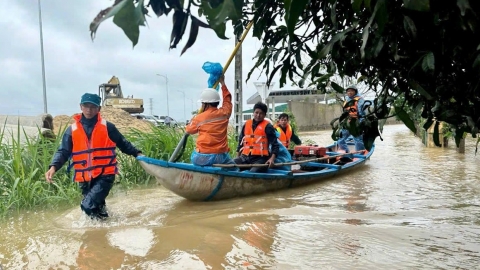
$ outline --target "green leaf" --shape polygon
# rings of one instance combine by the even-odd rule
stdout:
[[[362,37],[362,45],[360,49],[361,57],[363,60],[365,57],[365,47],[366,47],[370,32],[370,28],[376,16],[376,14],[378,10],[384,1],[385,0],[378,0],[376,4],[373,12],[366,26],[364,27]]]
[[[216,33],[220,39],[228,39],[225,35],[226,27],[225,23],[228,19],[235,23],[242,18],[242,14],[243,0],[224,0],[221,4],[214,8],[211,7],[210,2],[206,0],[202,0],[201,6],[209,24]]]
[[[194,44],[198,35],[200,22],[197,18],[191,15],[191,24],[189,38],[185,46],[182,50],[180,55],[184,55],[182,54],[186,52],[186,50],[189,48]]]
[[[188,20],[188,15],[184,12],[181,10],[175,10],[175,11],[172,17],[173,23],[170,42],[170,49],[176,48],[177,44],[179,43],[183,36],[186,29],[186,27]]]
[[[92,40],[95,38],[95,35],[98,28],[101,23],[107,19],[111,17],[116,15],[126,4],[130,2],[133,4],[132,0],[123,0],[113,5],[113,6],[103,10],[99,12],[99,13],[92,22],[91,22],[89,27],[91,32],[91,36]]]
[[[365,8],[367,8],[369,11],[371,8],[371,3],[370,5],[371,1],[372,0],[364,0],[364,4]]]
[[[363,0],[353,0],[352,5],[353,10],[357,13],[361,12],[360,11],[361,6],[363,2]]]
[[[326,57],[330,52],[332,48],[333,44],[330,42],[326,44],[321,50],[318,55],[318,59],[322,59]]]
[[[468,127],[473,130],[473,128],[474,130],[476,126],[474,121],[473,121],[472,117],[468,116],[466,118]]]
[[[124,31],[125,35],[131,40],[134,47],[138,42],[140,32],[139,28],[138,19],[135,6],[132,0],[123,0],[127,2],[122,7],[113,18],[113,22]]]
[[[321,76],[317,79],[316,78],[315,83],[319,83],[327,81],[333,74],[331,73],[327,73]]]
[[[280,87],[281,89],[286,83],[286,76],[289,70],[290,65],[288,60],[283,62],[284,63],[281,69]]]
[[[378,10],[376,16],[376,20],[378,27],[378,32],[382,34],[388,21],[388,11],[387,9],[385,0],[378,0],[377,4],[379,5]]]
[[[416,127],[413,121],[408,114],[402,107],[398,106],[394,106],[395,112],[398,118],[415,134],[416,134]]]
[[[340,86],[336,83],[332,81],[331,84],[332,88],[337,92],[341,94],[342,94],[346,91],[345,90],[344,88]]]
[[[276,61],[277,63],[277,61],[279,54],[283,51],[281,50],[277,50],[274,55],[272,59],[274,64]]]
[[[163,14],[168,15],[168,14],[171,10],[171,8],[167,8],[165,4],[165,0],[157,0],[153,1],[151,0],[149,3],[149,4],[154,12],[157,16],[158,17],[162,16]]]
[[[470,5],[468,0],[457,0],[457,5],[459,8],[461,12],[461,15],[464,16],[465,16],[466,11],[467,9],[471,9]],[[477,1],[479,0],[475,0],[473,1]]]
[[[423,96],[428,100],[432,100],[433,98],[426,90],[415,81],[414,80],[410,80],[409,83],[411,87]]]
[[[299,80],[298,86],[301,88],[303,88],[305,83],[305,78],[304,80],[303,78]]]
[[[439,126],[440,122],[438,121],[437,120],[434,127],[433,140],[435,145],[439,147],[443,146],[440,144],[439,131]]]
[[[294,34],[295,27],[297,23],[299,18],[305,9],[305,8],[310,1],[311,0],[284,0],[285,14],[285,20],[287,25],[287,29],[290,36],[293,36]]]
[[[143,26],[147,25],[145,24],[146,22],[144,10],[144,0],[139,0],[136,8],[135,9],[135,16],[137,20],[136,24]]]
[[[301,50],[297,50],[297,51],[295,55],[295,59],[297,66],[301,69],[303,69],[303,66],[301,56]]]
[[[425,12],[431,11],[430,10],[430,0],[403,0],[404,6],[404,8],[416,11]]]
[[[408,16],[404,16],[403,25],[404,23],[404,28],[407,34],[413,38],[416,38],[417,33],[417,29],[415,24],[413,20]]]
[[[283,65],[284,64],[279,64],[281,65],[276,66],[270,74],[270,76],[268,78],[267,84],[268,84],[272,81],[275,74],[277,73],[278,69],[280,69]]]
[[[315,78],[319,72],[320,68],[320,63],[317,63],[312,69],[311,76],[313,81],[314,76]]]
[[[178,0],[165,0],[165,1],[168,5],[171,8],[175,10],[182,10],[183,8],[183,4]]]
[[[317,55],[308,45],[304,44],[306,50],[310,58],[312,58],[312,62],[315,59]],[[480,44],[479,47],[480,49]],[[479,50],[478,48],[477,50]]]
[[[474,61],[473,65],[471,65],[475,68],[479,67],[480,65],[480,54],[479,54]]]
[[[352,28],[348,28],[348,29],[342,32],[335,34],[329,42],[322,48],[317,56],[318,59],[321,59],[326,57],[330,52],[334,44],[340,40],[342,40],[348,32],[352,30]]]
[[[261,65],[266,58],[267,54],[269,51],[267,47],[264,47],[258,51],[256,56],[252,59],[258,58],[254,66],[249,72],[247,75],[247,77],[246,81],[247,81],[251,78],[250,77],[255,70],[257,68]]]
[[[425,130],[428,130],[433,123],[434,122],[432,118],[431,118],[427,119],[427,120],[423,126],[424,131]]]
[[[373,53],[374,57],[378,57],[378,56],[380,53],[384,45],[383,39],[381,38],[380,38],[377,43],[375,47],[375,49]]]
[[[459,147],[460,141],[464,138],[464,134],[465,130],[464,128],[458,128],[458,126],[455,130],[455,142],[457,147]]]
[[[434,71],[435,67],[435,60],[433,52],[428,52],[424,57],[422,63],[422,67],[423,71],[427,72],[432,71]]]

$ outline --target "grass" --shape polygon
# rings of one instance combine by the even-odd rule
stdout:
[[[29,138],[23,128],[17,124],[17,130],[11,134],[6,133],[4,129],[0,131],[0,217],[5,217],[16,211],[29,210],[39,208],[54,208],[59,205],[74,205],[80,203],[81,193],[76,183],[72,181],[73,170],[69,175],[66,170],[68,162],[55,174],[53,184],[46,183],[44,175],[52,159],[53,155],[60,145],[65,127],[57,133],[55,138],[46,137],[34,138]],[[133,130],[123,135],[147,156],[158,159],[167,160],[172,154],[184,133],[184,129],[163,128],[156,128],[150,132]],[[134,157],[123,154],[118,149],[117,156],[119,164],[119,174],[116,181],[117,185],[112,191],[113,193],[117,189],[130,189],[135,187],[154,184],[155,180],[143,170]],[[189,162],[191,154],[195,147],[194,139],[190,136],[179,162]],[[236,147],[235,135],[229,135],[229,143],[232,155]],[[9,139],[9,143],[4,143],[4,138]],[[21,142],[22,137],[27,139]]]

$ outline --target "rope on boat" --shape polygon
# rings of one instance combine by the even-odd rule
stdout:
[[[274,167],[279,166],[284,166],[301,164],[311,162],[326,160],[339,157],[351,155],[355,154],[364,153],[364,150],[360,150],[362,151],[358,151],[337,155],[329,156],[318,158],[306,160],[290,162],[276,163],[273,164]],[[212,167],[219,167],[228,168],[235,167],[242,168],[261,167],[265,167],[270,165],[268,164],[213,164]]]

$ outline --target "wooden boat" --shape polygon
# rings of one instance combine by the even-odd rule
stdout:
[[[267,173],[252,173],[248,171],[232,171],[227,168],[215,166],[209,167],[196,166],[192,164],[175,162],[169,162],[142,156],[136,157],[140,164],[148,174],[154,176],[161,185],[178,195],[192,201],[202,201],[219,200],[262,193],[304,185],[320,181],[348,171],[356,169],[365,163],[374,152],[374,145],[370,151],[353,152],[348,154],[334,151],[338,147],[334,144],[327,147],[326,157],[292,162],[282,165],[300,165],[300,170],[287,170],[269,169]],[[353,142],[349,142],[349,149],[355,148]]]

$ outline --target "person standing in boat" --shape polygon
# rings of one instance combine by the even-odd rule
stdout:
[[[68,170],[73,166],[74,170],[73,180],[78,183],[82,191],[83,199],[80,205],[81,209],[89,216],[93,219],[104,219],[109,216],[106,207],[105,200],[114,184],[115,176],[118,172],[116,155],[115,150],[117,146],[124,153],[135,157],[141,155],[141,151],[136,148],[128,141],[124,137],[115,126],[115,125],[103,119],[100,114],[101,105],[101,98],[96,94],[85,93],[81,98],[80,108],[83,113],[77,114],[72,118],[76,121],[66,129],[62,139],[61,145],[55,154],[47,172],[45,174],[46,181],[51,183],[55,173],[71,158],[73,162],[69,165]]]
[[[350,119],[356,119],[361,122],[364,121],[365,114],[362,109],[364,105],[364,99],[358,93],[358,89],[355,85],[347,86],[346,92],[347,96],[343,106],[345,112],[348,112],[349,115],[347,121],[350,121]],[[340,133],[340,137],[337,142],[338,147],[348,153],[349,149],[346,141],[351,134],[347,129],[342,129]],[[354,137],[355,147],[356,151],[364,150],[365,149],[363,141],[363,135],[359,135]],[[352,104],[348,107],[347,104]]]
[[[232,97],[224,81],[224,76],[222,75],[219,80],[222,89],[223,101],[222,107],[218,108],[220,100],[220,95],[214,88],[206,88],[201,94],[202,112],[193,117],[186,127],[186,132],[191,135],[199,133],[196,142],[196,147],[191,156],[191,160],[194,165],[203,166],[210,166],[214,164],[235,164],[230,156],[229,152],[227,132],[229,121],[232,111]]]
[[[257,167],[253,167],[249,170],[252,172],[266,172],[268,168],[273,166],[276,157],[279,151],[279,145],[277,139],[275,128],[265,118],[267,111],[267,105],[261,102],[259,102],[254,105],[253,119],[247,120],[242,129],[239,139],[239,143],[237,149],[237,158],[233,159],[236,164],[268,164],[269,166]],[[271,149],[269,152],[269,145]]]
[[[292,128],[289,123],[289,116],[287,113],[283,113],[279,116],[277,124],[274,125],[274,127],[279,133],[280,134],[279,139],[281,141],[282,145],[286,147],[288,149],[290,142],[291,141],[292,141],[297,145],[301,145],[301,141]]]

